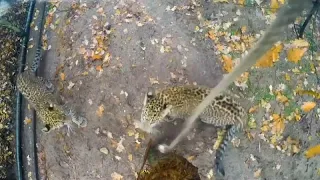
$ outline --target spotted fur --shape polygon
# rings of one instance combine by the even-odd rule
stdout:
[[[142,110],[141,119],[141,124],[150,124],[150,126],[143,129],[151,133],[155,132],[155,126],[164,121],[171,121],[174,119],[179,118],[184,119],[190,116],[193,111],[210,92],[210,88],[195,86],[177,86],[164,89],[156,93],[152,88],[146,93]],[[223,155],[228,144],[238,131],[242,129],[246,123],[244,118],[245,112],[244,108],[230,96],[224,95],[218,95],[215,99],[200,115],[199,118],[202,122],[218,126],[226,126],[227,133],[225,135],[222,142],[217,150],[215,165],[218,172],[224,176]]]
[[[35,75],[41,59],[41,45],[36,50],[35,60],[33,62],[31,68],[22,73],[17,75],[17,88],[28,101],[31,106],[36,110],[38,116],[44,123],[44,128],[42,128],[42,131],[47,133],[54,129],[60,128],[65,125],[70,129],[71,125],[67,118],[67,116],[71,117],[71,121],[78,125],[80,127],[87,127],[87,119],[81,116],[78,116],[73,108],[69,105],[63,103],[54,93],[55,89],[53,84],[48,80],[42,77],[36,76]]]

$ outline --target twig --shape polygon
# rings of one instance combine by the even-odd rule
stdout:
[[[139,179],[140,176],[144,166],[145,165],[150,151],[152,142],[152,139],[150,139],[147,146],[144,156],[142,165],[139,171],[137,179]]]

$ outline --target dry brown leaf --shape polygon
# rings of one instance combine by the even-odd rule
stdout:
[[[80,47],[79,50],[80,55],[81,54],[85,54],[86,53],[86,49],[84,47]]]
[[[279,44],[278,44],[272,47],[267,53],[263,55],[264,56],[260,58],[256,64],[257,67],[265,68],[268,67],[272,67],[274,63],[275,62],[279,60],[279,54],[282,50],[283,49],[283,45],[281,43]]]
[[[64,73],[60,73],[60,77],[61,81],[65,81],[65,74]]]
[[[320,155],[320,144],[315,146],[314,146],[308,149],[305,153],[306,158],[309,158],[307,159],[311,158],[316,157],[314,156]]]
[[[102,116],[104,112],[104,105],[100,105],[98,108],[98,110],[96,112],[98,116],[98,117],[102,117]]]
[[[301,107],[301,108],[304,112],[308,112],[312,110],[316,105],[316,103],[314,102],[304,102],[304,103]]]
[[[222,55],[223,65],[224,70],[229,73],[230,72],[232,71],[233,67],[233,62],[230,56],[226,55]]]

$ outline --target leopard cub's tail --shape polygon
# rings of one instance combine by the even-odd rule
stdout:
[[[225,151],[230,141],[234,138],[236,134],[239,130],[236,125],[227,125],[225,130],[227,131],[223,137],[222,141],[220,145],[216,151],[215,165],[216,171],[219,174],[223,176],[225,176],[224,163],[223,164]]]

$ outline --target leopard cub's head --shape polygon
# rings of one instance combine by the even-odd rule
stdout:
[[[163,102],[160,95],[158,93],[157,94],[153,88],[148,88],[148,92],[145,95],[141,116],[141,122],[145,123],[146,122],[152,124],[156,123],[160,121],[164,118],[163,116],[166,109],[166,107]]]

